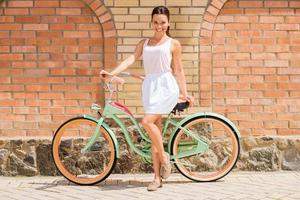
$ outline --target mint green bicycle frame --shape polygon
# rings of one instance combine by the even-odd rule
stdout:
[[[84,115],[83,117],[97,122],[97,127],[94,133],[88,142],[82,150],[81,148],[81,153],[84,153],[89,150],[99,136],[101,126],[108,131],[111,136],[116,147],[116,154],[118,159],[120,157],[119,146],[118,142],[116,138],[115,134],[105,122],[105,118],[112,118],[118,125],[122,130],[124,134],[126,141],[131,148],[138,154],[147,160],[151,160],[151,155],[150,151],[146,151],[146,152],[141,149],[137,148],[131,138],[126,125],[122,121],[117,115],[119,114],[126,115],[131,121],[142,138],[147,144],[150,148],[151,144],[151,140],[147,137],[145,133],[136,120],[132,115],[112,105],[112,101],[108,100],[106,103],[101,117],[98,119],[93,116],[89,115]],[[225,121],[235,128],[236,134],[240,135],[237,128],[235,127],[233,123],[223,116],[216,113],[206,112],[201,113],[197,113],[186,117],[179,122],[173,119],[172,118],[173,114],[169,114],[164,124],[162,135],[164,139],[166,132],[170,125],[174,127],[171,133],[169,141],[167,144],[167,151],[170,152],[171,150],[171,142],[173,137],[178,130],[179,129],[183,131],[186,134],[192,137],[198,143],[188,144],[184,145],[191,145],[195,146],[191,149],[183,152],[179,152],[176,156],[176,158],[180,158],[189,156],[204,152],[208,149],[208,145],[205,140],[201,138],[190,130],[182,127],[183,124],[193,118],[201,116],[214,116],[221,119]],[[174,155],[171,155],[171,160],[175,159]]]

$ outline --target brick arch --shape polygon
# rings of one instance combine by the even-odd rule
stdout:
[[[102,27],[103,31],[104,45],[104,67],[107,68],[114,67],[116,64],[116,34],[115,23],[114,23],[111,11],[109,10],[101,0],[80,0],[82,1],[93,11]]]
[[[109,68],[116,65],[116,31],[111,12],[100,0],[83,0],[69,1],[65,0],[53,1],[24,1],[0,0],[0,66],[0,118],[7,118],[4,122],[0,121],[0,136],[50,136],[64,120],[74,116],[90,112],[90,106],[92,102],[103,101],[104,93],[101,89],[98,73],[101,67]]]
[[[199,100],[200,106],[205,107],[212,107],[212,50],[212,36],[215,22],[220,11],[225,4],[229,0],[212,0],[208,6],[204,14],[202,23],[200,29],[200,53],[199,57],[200,61],[199,72],[199,85],[200,95]]]
[[[300,135],[300,106],[299,102],[300,74],[300,38],[299,13],[300,3],[292,0],[285,1],[265,0],[252,2],[245,0],[213,0],[205,12],[200,32],[200,93],[200,105],[225,114],[237,124],[243,136],[254,135]]]

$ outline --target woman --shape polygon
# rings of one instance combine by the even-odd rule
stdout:
[[[189,102],[191,106],[193,103],[193,98],[187,94],[186,81],[181,60],[181,46],[178,40],[170,38],[169,29],[170,24],[169,19],[169,10],[163,6],[158,6],[153,9],[152,14],[152,23],[154,34],[151,38],[141,40],[137,45],[135,51],[117,67],[113,71],[109,72],[103,70],[99,73],[104,79],[106,74],[112,75],[116,75],[125,70],[142,56],[144,66],[145,76],[142,89],[143,103],[145,114],[142,121],[142,125],[149,135],[152,142],[152,157],[154,172],[154,179],[148,186],[148,191],[154,191],[163,186],[161,178],[167,179],[170,175],[171,171],[170,156],[164,151],[161,133],[161,124],[162,114],[169,114],[175,106],[179,98]],[[173,75],[174,74],[178,82],[178,85]]]

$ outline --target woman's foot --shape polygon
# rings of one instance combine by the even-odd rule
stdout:
[[[160,173],[161,171],[161,176],[163,179],[167,179],[170,175],[171,173],[171,169],[170,156],[169,154],[165,152],[167,158],[167,162],[163,164],[161,164],[161,168]]]
[[[162,187],[162,180],[154,180],[148,185],[147,190],[150,191],[156,191],[157,189]]]

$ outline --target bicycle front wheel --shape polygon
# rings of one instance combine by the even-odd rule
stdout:
[[[193,118],[181,126],[195,135],[192,136],[179,128],[172,140],[172,146],[171,153],[174,157],[176,167],[183,175],[192,180],[200,182],[206,182],[218,180],[223,177],[231,171],[235,165],[237,161],[240,149],[238,138],[233,128],[225,121],[216,117],[208,116],[203,116],[199,117]]]
[[[84,153],[81,153],[81,149],[85,146],[91,137],[95,132],[97,126],[97,122],[82,117],[78,117],[69,120],[59,127],[59,128],[56,132],[52,142],[52,151],[53,159],[58,170],[65,178],[74,183],[82,185],[90,185],[98,183],[105,179],[111,172],[116,162],[116,148],[110,134],[102,126],[100,130],[99,136],[91,148]]]

